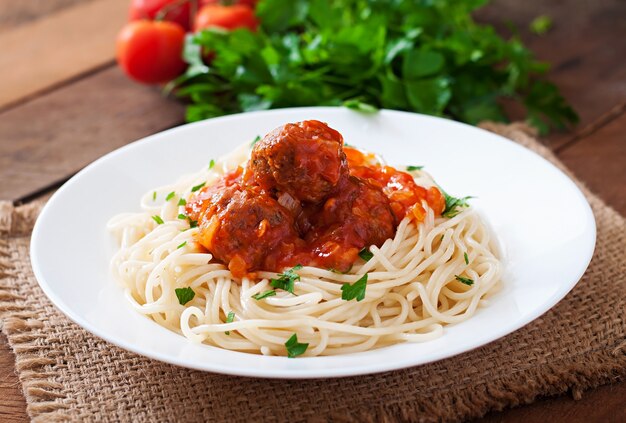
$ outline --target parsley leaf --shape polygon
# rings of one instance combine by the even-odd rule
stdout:
[[[461,198],[457,198],[453,197],[448,194],[444,190],[440,188],[445,200],[445,208],[441,215],[445,217],[451,218],[457,215],[461,212],[463,208],[469,207],[467,200],[475,197],[468,196]]]
[[[409,171],[422,170],[424,166],[416,166],[410,165],[406,167],[406,170]]]
[[[152,197],[153,201],[156,201],[157,193],[156,191],[153,191],[153,193]]]
[[[187,205],[186,204],[186,200],[182,198],[180,198],[178,204],[176,205],[181,206]]]
[[[175,248],[179,249],[183,247],[187,244],[187,241],[184,241],[184,242],[180,244]]]
[[[469,264],[469,260],[467,252],[464,252],[464,259],[466,264]]]
[[[546,33],[551,29],[553,24],[552,20],[549,16],[545,15],[541,15],[533,19],[529,25],[530,31],[537,35],[542,35]]]
[[[342,285],[341,289],[342,293],[342,299],[348,301],[355,299],[359,302],[365,298],[366,287],[368,278],[368,274],[366,272],[359,280],[352,284],[347,283]]]
[[[269,290],[253,295],[252,298],[258,301],[259,300],[272,296],[274,296],[276,295],[276,291],[274,290]]]
[[[287,349],[288,357],[290,358],[294,358],[300,355],[304,354],[308,347],[309,343],[299,343],[295,332],[284,344]]]
[[[554,85],[546,80],[547,65],[534,58],[518,37],[504,38],[491,26],[476,22],[472,13],[487,2],[483,0],[470,1],[362,0],[263,0],[255,10],[262,27],[258,31],[206,29],[186,37],[183,55],[189,66],[185,73],[170,84],[178,96],[189,99],[185,118],[190,121],[246,111],[302,106],[341,105],[365,112],[383,108],[397,109],[443,116],[473,124],[484,120],[507,121],[506,111],[501,104],[503,99],[525,107],[528,121],[543,128],[560,127],[576,122],[578,118]],[[549,22],[544,16],[532,25],[536,32],[548,30]],[[209,67],[203,61],[203,56],[208,49],[216,54]]]
[[[272,287],[279,288],[294,294],[294,288],[295,282],[300,280],[300,275],[294,272],[301,269],[302,265],[299,264],[284,272],[279,274],[277,279],[271,279],[270,284]]]
[[[254,145],[262,139],[260,135],[257,135],[251,143],[250,147],[254,147]]]
[[[225,324],[226,323],[230,323],[234,321],[235,313],[231,311],[230,311],[227,316]],[[225,331],[226,336],[227,335],[230,335],[230,331]]]
[[[345,271],[341,271],[334,268],[329,268],[328,271],[329,271],[336,274],[349,274],[353,267],[353,265],[349,265],[351,266]]]
[[[214,159],[210,159],[212,160],[210,161],[208,169],[211,170],[215,165],[215,161]]]
[[[191,192],[195,192],[199,190],[206,185],[206,182],[204,182],[202,183],[192,187]]]
[[[180,304],[184,305],[190,301],[195,297],[195,293],[192,288],[188,287],[184,288],[177,288],[175,289],[175,293],[177,297]]]
[[[158,215],[153,215],[152,218],[158,225],[159,223],[159,225],[164,223],[163,219]]]
[[[173,191],[171,192],[166,196],[165,200],[168,201],[174,197],[175,196],[175,192]]]
[[[463,277],[458,275],[455,275],[455,279],[462,283],[466,285],[471,286],[474,284],[474,280],[470,278]]]
[[[198,226],[198,222],[193,220],[189,220],[190,228],[194,228]]]
[[[375,255],[370,251],[368,247],[364,247],[364,248],[360,250],[358,254],[360,258],[367,262],[368,261]]]

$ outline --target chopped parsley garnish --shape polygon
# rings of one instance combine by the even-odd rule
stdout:
[[[276,295],[276,291],[274,290],[267,290],[267,291],[253,295],[252,298],[258,301],[259,300],[272,296],[274,296]]]
[[[178,215],[177,218],[182,220],[186,220],[187,218],[187,216],[186,215],[181,213],[181,214]]]
[[[278,274],[278,279],[271,279],[270,285],[275,288],[282,289],[289,292],[293,294],[294,292],[294,286],[295,282],[300,280],[300,275],[294,272],[301,269],[302,265],[298,264],[292,268],[282,273]]]
[[[474,197],[468,196],[461,198],[456,198],[449,195],[442,189],[440,188],[441,191],[444,196],[445,200],[445,208],[442,213],[442,217],[446,217],[451,218],[457,215],[463,210],[460,209],[469,207],[467,200]]]
[[[175,196],[175,192],[173,191],[171,192],[166,196],[165,200],[168,201],[174,197]]]
[[[469,264],[469,260],[467,252],[464,252],[464,259],[466,264]]]
[[[358,254],[360,258],[367,262],[368,261],[374,256],[372,252],[370,251],[368,247],[364,247],[364,248],[360,250]]]
[[[537,35],[543,35],[546,33],[552,28],[553,24],[552,20],[549,16],[545,15],[541,15],[534,18],[531,22],[529,26],[530,31]]]
[[[211,170],[215,165],[215,161],[214,159],[210,159],[212,160],[210,161],[208,169]]]
[[[184,305],[190,301],[195,297],[195,293],[192,288],[188,287],[184,288],[176,288],[175,291],[177,297],[180,304]]]
[[[354,265],[350,265],[350,267],[345,271],[341,271],[334,268],[329,268],[328,271],[329,271],[336,274],[347,274],[352,270],[353,266]]]
[[[195,192],[199,190],[203,187],[205,186],[206,182],[204,182],[200,184],[192,187],[191,192]]]
[[[226,323],[231,323],[234,321],[235,313],[231,311],[230,311],[227,316],[225,324]],[[225,333],[226,335],[230,335],[230,331],[225,331]]]
[[[422,170],[424,166],[416,166],[410,165],[406,167],[406,170],[409,171]]]
[[[184,198],[180,198],[178,204],[178,206],[182,206],[186,205],[186,200]]]
[[[152,215],[152,219],[158,224],[162,224],[164,223],[163,219],[159,216],[158,215],[154,215],[153,217]]]
[[[190,228],[194,228],[198,226],[198,222],[193,220],[189,220]]]
[[[365,298],[365,294],[368,277],[368,275],[366,272],[359,280],[352,284],[347,283],[342,285],[341,289],[342,293],[342,299],[348,301],[355,299],[359,302]]]
[[[455,275],[455,279],[462,283],[466,285],[471,286],[474,284],[474,280],[470,278],[463,277],[458,275]]]
[[[261,140],[261,136],[259,135],[257,135],[251,143],[250,147],[254,147],[254,146],[257,142]]]
[[[187,241],[185,241],[176,247],[178,248],[176,249],[179,249],[183,247],[187,244]]]
[[[297,338],[297,334],[295,332],[284,344],[287,349],[288,357],[290,358],[294,358],[300,355],[304,354],[308,347],[309,343],[299,343]]]
[[[152,197],[153,201],[156,201],[157,193],[156,191],[153,191],[153,193]]]

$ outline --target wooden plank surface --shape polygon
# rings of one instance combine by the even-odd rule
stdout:
[[[535,54],[537,58],[552,64],[548,77],[557,84],[565,97],[580,115],[581,121],[575,131],[554,134],[547,140],[554,149],[567,142],[614,107],[626,100],[626,67],[624,63],[626,56],[626,0],[579,0],[575,1],[557,0],[546,1],[534,0],[530,1],[496,0],[476,14],[479,20],[494,25],[504,33],[510,33],[506,25],[511,22],[519,31],[519,35],[524,42]],[[549,16],[553,22],[553,28],[542,36],[532,34],[529,30],[529,26],[533,19],[541,15]]]
[[[128,0],[95,0],[65,9],[59,12],[18,27],[12,30],[0,32],[0,44],[2,51],[0,58],[0,108],[13,104],[40,91],[48,89],[113,61],[115,56],[115,36],[126,20]]]
[[[178,102],[164,99],[159,89],[139,85],[127,80],[117,67],[111,67],[63,88],[6,111],[0,115],[0,180],[7,181],[0,186],[0,199],[15,200],[28,196],[50,185],[64,180],[95,159],[112,150],[147,135],[164,130],[183,121],[183,106]]]
[[[584,138],[558,152],[560,158],[586,185],[620,213],[626,217],[626,109],[622,114]],[[625,397],[625,409],[626,407],[626,395]]]
[[[20,0],[19,3],[12,1],[0,1],[0,31],[10,30],[19,25],[21,25],[62,10],[80,3],[85,3],[94,0]]]

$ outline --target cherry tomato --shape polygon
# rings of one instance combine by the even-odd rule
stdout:
[[[253,9],[248,6],[240,4],[236,4],[231,6],[226,6],[219,4],[207,4],[200,9],[196,16],[194,24],[194,31],[198,31],[205,28],[212,27],[219,27],[229,30],[233,30],[239,28],[247,28],[255,32],[258,26],[258,22]]]
[[[152,21],[142,20],[128,23],[122,29],[117,38],[117,59],[119,64],[128,76],[139,82],[150,84],[164,83],[176,77],[182,73],[186,66],[181,57],[183,48],[185,33],[184,29],[176,23],[164,21]]]
[[[190,2],[188,1],[174,6],[179,0],[131,0],[131,3],[129,13],[129,20],[133,21],[142,19],[153,20],[155,19],[159,12],[169,6],[171,6],[163,20],[175,22],[181,25],[186,30],[190,30]]]

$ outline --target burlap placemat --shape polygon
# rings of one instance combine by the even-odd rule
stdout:
[[[91,335],[65,318],[47,299],[39,288],[31,270],[28,253],[30,232],[40,206],[36,204],[15,208],[5,203],[0,205],[0,316],[2,326],[16,355],[18,373],[26,396],[29,415],[38,421],[70,420],[79,421],[107,420],[128,421],[300,421],[304,420],[371,421],[452,421],[481,416],[489,411],[531,402],[539,396],[570,392],[577,398],[583,390],[620,379],[626,375],[625,259],[626,223],[622,217],[579,184],[592,206],[598,225],[597,247],[591,265],[575,289],[553,309],[522,329],[482,348],[432,364],[376,375],[338,379],[295,381],[241,378],[194,371],[154,361],[119,349]],[[489,125],[488,129],[498,132],[534,150],[563,169],[552,153],[517,127]]]

